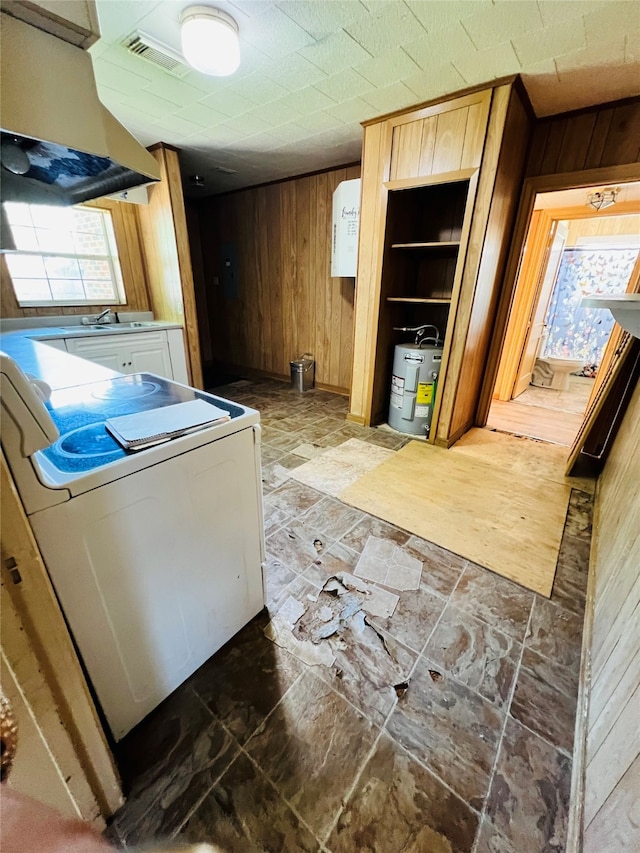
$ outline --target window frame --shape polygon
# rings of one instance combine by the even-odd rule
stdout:
[[[108,244],[113,242],[120,271],[119,276],[115,268],[113,255],[76,254],[52,251],[38,252],[31,250],[20,250],[10,253],[51,257],[107,260],[117,298],[94,300],[73,300],[69,299],[55,300],[20,300],[7,263],[5,268],[17,306],[20,310],[37,309],[61,309],[66,307],[85,308],[89,309],[95,306],[128,306],[127,285],[127,263],[122,255],[123,249],[127,242],[124,234],[118,205],[105,199],[77,204],[72,207],[96,211],[109,215],[113,241],[111,235],[107,235]]]

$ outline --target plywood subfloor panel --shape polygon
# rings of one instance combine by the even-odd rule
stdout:
[[[492,464],[497,467],[511,472],[514,478],[531,477],[538,479],[548,479],[556,483],[569,486],[591,494],[595,492],[596,479],[592,477],[565,477],[567,449],[563,446],[525,437],[502,433],[487,429],[474,428],[468,431],[455,445],[452,449],[459,453],[463,453]]]
[[[547,597],[551,594],[560,544],[566,516],[571,486],[571,481],[559,482],[552,464],[536,466],[521,459],[513,467],[496,463],[496,441],[480,441],[474,451],[470,441],[447,450],[419,442],[411,442],[378,467],[341,492],[338,498],[349,504],[394,524]]]
[[[494,400],[491,405],[487,425],[491,428],[515,434],[551,442],[567,447],[571,446],[583,421],[584,416],[580,414],[557,411],[544,407],[520,403],[516,400],[508,402]]]

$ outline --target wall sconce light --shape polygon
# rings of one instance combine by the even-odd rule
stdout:
[[[183,55],[188,64],[202,73],[213,76],[228,76],[236,71],[240,62],[240,55],[238,35],[239,29],[237,23],[231,16],[220,10],[209,6],[198,5],[188,7],[181,13],[181,38]]]
[[[611,187],[590,193],[587,196],[586,204],[597,210],[601,210],[613,205],[616,201],[617,196],[620,191],[619,187],[616,188]]]

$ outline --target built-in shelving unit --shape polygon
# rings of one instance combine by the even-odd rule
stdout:
[[[387,302],[407,303],[416,304],[449,304],[451,301],[451,297],[434,298],[410,297],[388,297]]]
[[[531,120],[526,95],[518,80],[505,80],[491,89],[469,91],[456,97],[374,119],[365,123],[360,237],[349,419],[364,424],[381,423],[388,415],[394,345],[408,342],[411,336],[394,328],[436,325],[445,342],[429,440],[448,447],[474,423],[480,390],[486,379],[485,367],[499,291],[530,136]]]
[[[461,241],[436,241],[434,242],[422,242],[400,243],[396,243],[392,244],[391,248],[396,249],[438,249],[455,247],[459,247]]]
[[[394,345],[408,340],[406,333],[398,332],[394,327],[416,326],[425,323],[434,324],[444,337],[448,323],[450,306],[453,299],[469,185],[469,180],[465,179],[392,190],[388,196],[384,252],[381,282],[381,300],[378,331],[378,341],[386,341],[387,352],[391,351]]]

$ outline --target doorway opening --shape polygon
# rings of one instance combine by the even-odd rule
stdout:
[[[582,297],[625,292],[633,288],[640,262],[640,181],[619,184],[615,203],[605,208],[597,209],[586,204],[587,196],[603,186],[537,193],[521,259],[486,426],[491,429],[564,445],[571,446],[580,428],[593,390],[595,378],[614,325],[610,311],[582,306]]]

